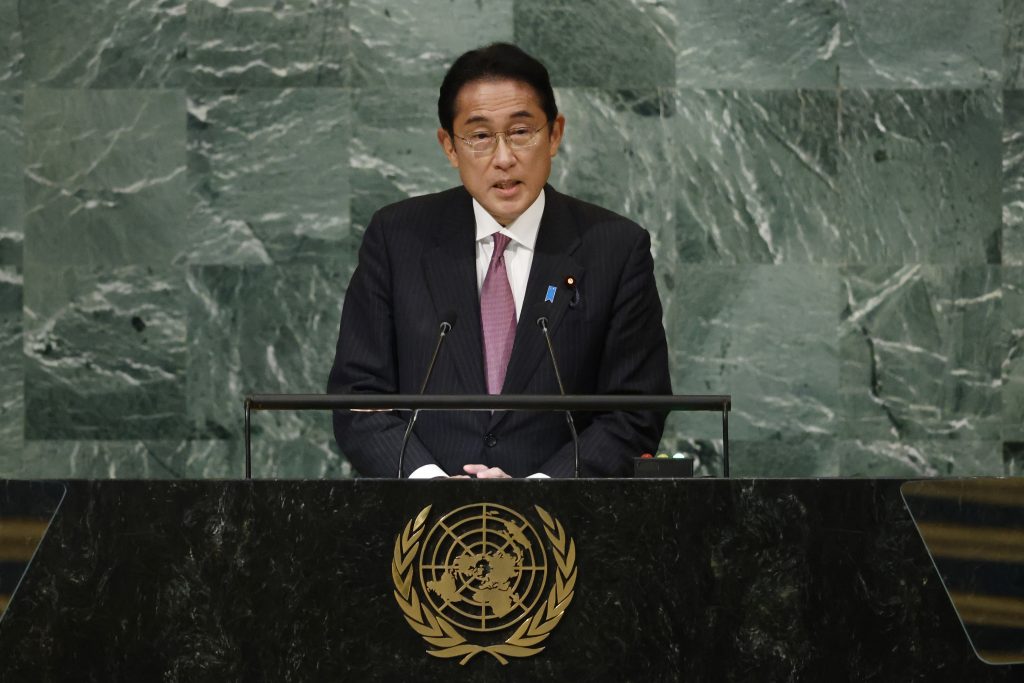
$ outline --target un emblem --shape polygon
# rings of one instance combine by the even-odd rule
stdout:
[[[527,657],[543,651],[542,643],[559,622],[573,597],[576,578],[575,545],[559,522],[538,506],[534,508],[542,523],[543,535],[522,515],[510,508],[492,503],[480,503],[457,508],[440,517],[427,531],[426,524],[432,506],[424,507],[396,539],[392,567],[396,599],[408,623],[432,648],[426,652],[440,658],[461,657],[461,665],[483,651],[506,665],[511,657]]]

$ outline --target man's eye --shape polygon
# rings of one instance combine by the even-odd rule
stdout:
[[[473,142],[485,142],[493,138],[493,134],[485,132],[477,132],[470,134],[468,139]]]
[[[530,128],[526,127],[518,127],[512,129],[508,131],[508,135],[513,138],[518,139],[528,138],[533,132]]]

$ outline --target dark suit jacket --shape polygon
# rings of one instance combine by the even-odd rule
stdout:
[[[402,201],[377,211],[366,230],[357,267],[345,296],[336,355],[327,388],[329,393],[418,393],[437,339],[439,323],[449,311],[458,317],[440,352],[427,394],[486,394],[475,256],[475,223],[470,194],[461,187]],[[528,284],[503,390],[503,394],[557,394],[559,389],[534,312],[551,284],[559,288],[549,312],[550,331],[562,378],[568,394],[671,394],[662,308],[656,288],[648,232],[626,218],[556,192],[548,186]],[[573,476],[573,449],[564,413],[421,412],[405,456],[403,476],[431,462],[450,474],[461,474],[464,463],[483,463],[519,477],[538,472],[554,477]],[[579,435],[583,476],[627,476],[631,458],[657,448],[666,415],[648,412],[580,413],[574,413]],[[363,476],[394,477],[406,418],[403,414],[334,412],[334,430],[340,448]],[[570,274],[577,279],[579,299],[572,307],[573,292],[564,283]]]

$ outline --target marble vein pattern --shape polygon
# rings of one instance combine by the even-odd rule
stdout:
[[[838,55],[840,36],[837,0],[798,0],[791,2],[772,0],[682,0],[674,5],[678,21],[678,49],[676,53],[676,82],[680,88],[833,89],[838,86]]]
[[[326,436],[318,429],[316,437],[308,434],[292,439],[279,439],[260,434],[252,438],[252,474],[255,479],[351,479],[357,475],[348,460],[341,454],[333,440],[333,436]],[[236,441],[234,445],[244,458],[243,441]],[[230,476],[241,476],[244,466],[240,459],[239,469]],[[256,419],[265,420],[266,414],[262,414]],[[326,412],[320,416],[329,422]]]
[[[840,451],[836,439],[830,436],[807,435],[778,440],[730,440],[730,476],[741,478],[774,477],[782,478],[825,477],[839,476],[840,462]],[[721,476],[720,471],[711,474]]]
[[[467,50],[496,41],[510,42],[513,37],[513,0],[451,0],[441,3],[431,0],[407,0],[397,3],[380,0],[360,0],[350,5],[350,25],[352,45],[352,85],[369,87],[426,87],[436,90],[452,60]]]
[[[669,162],[675,173],[676,248],[682,262],[754,264],[759,263],[836,263],[841,257],[841,221],[839,217],[838,133],[837,128],[838,100],[836,94],[820,91],[729,91],[681,90],[670,122],[673,152]]]
[[[350,40],[348,22],[349,0],[187,0],[187,28],[189,61],[192,85],[202,88],[344,86],[350,83]]]
[[[0,440],[0,477],[231,477],[242,473],[242,397],[248,392],[321,392],[333,353],[342,298],[366,223],[384,204],[460,184],[437,145],[436,88],[448,64],[466,48],[511,39],[546,62],[568,130],[550,179],[555,188],[626,215],[650,231],[677,393],[733,393],[733,472],[738,476],[916,476],[1024,473],[1024,141],[1024,0],[787,0],[407,0],[0,0]],[[254,419],[254,471],[259,478],[346,477],[353,473],[333,442],[327,414],[263,413]],[[695,454],[701,474],[720,474],[722,449],[719,415],[673,414],[660,450]]]
[[[840,10],[840,28],[842,43],[839,58],[840,83],[844,88],[907,89],[942,88],[971,88],[1002,83],[1003,31],[1003,0],[945,0],[924,2],[890,2],[886,0],[837,0]]]
[[[820,266],[719,266],[700,264],[680,268],[674,287],[662,293],[669,344],[673,391],[678,394],[732,393],[734,401],[730,422],[731,437],[741,440],[773,439],[807,435],[832,435],[837,429],[838,354],[834,311],[839,295],[835,267]],[[721,421],[710,413],[676,413],[671,416],[664,440],[671,442],[693,437],[694,431],[720,439]]]
[[[210,479],[241,478],[244,473],[243,455],[238,443],[213,440],[147,440],[143,441],[123,440],[33,440],[27,442],[23,450],[0,455],[0,477],[24,479],[40,478],[109,479]]]
[[[186,0],[93,0],[86,2],[71,0],[32,0],[18,3],[25,50],[25,80],[35,86],[65,88],[165,88],[184,86],[187,54],[185,40]]]
[[[1005,345],[1005,352],[1002,364],[1002,372],[1003,438],[1008,441],[1024,441],[1024,267],[1005,267],[1001,270],[1004,296],[1002,323],[1002,333]]]
[[[375,211],[388,204],[409,197],[440,191],[460,184],[459,175],[450,166],[437,140],[436,132],[439,126],[436,110],[437,88],[357,88],[353,95],[354,118],[351,141],[350,173],[352,222],[354,231],[359,233],[349,253],[354,265],[355,253],[363,231]]]
[[[23,158],[24,138],[21,124],[22,116],[22,96],[18,93],[0,91],[0,266],[20,266],[22,262],[22,249],[24,232],[23,189]]]
[[[1002,215],[1002,264],[1007,265],[1024,265],[1024,91],[1005,91],[1002,130],[1002,170],[1003,174]]]
[[[1004,0],[1003,7],[1004,32],[1003,37],[1003,87],[1008,90],[1024,88],[1024,2],[1020,0]]]
[[[196,234],[184,258],[188,263],[234,264],[284,263],[332,261],[349,246],[349,143],[352,117],[350,91],[334,88],[291,88],[222,92],[191,93],[188,103],[188,182],[193,202],[188,222]]]
[[[23,297],[23,278],[19,269],[6,265],[0,267],[0,461],[9,453],[19,453],[23,447],[24,400],[24,369],[22,313]],[[0,470],[0,479],[5,474]]]
[[[914,440],[896,441],[861,439],[837,441],[834,451],[839,463],[838,475],[845,477],[962,477],[1003,475],[1004,471],[1002,447],[1000,441],[986,440]]]
[[[174,260],[190,243],[182,199],[185,192],[185,100],[182,91],[126,90],[58,90],[34,89],[27,91],[25,104],[26,130],[25,194],[26,198],[26,260],[49,265],[90,265],[165,264]]]
[[[4,90],[18,87],[21,82],[24,56],[19,15],[19,0],[0,0],[0,90]]]
[[[854,267],[842,269],[843,291],[840,332],[840,394],[843,406],[843,437],[860,439],[897,441],[920,439],[993,440],[1000,438],[1002,407],[1000,392],[1006,344],[1002,329],[1003,293],[1000,268],[982,266],[948,267],[918,265]]]
[[[549,66],[554,86],[586,86],[616,89],[620,88],[669,87],[675,85],[675,66],[677,46],[678,20],[672,9],[679,0],[595,0],[584,7],[571,0],[516,0],[514,6],[514,37],[517,44]]]
[[[554,161],[550,181],[558,190],[612,210],[637,222],[651,233],[652,248],[657,264],[671,271],[677,255],[674,250],[674,177],[671,154],[671,119],[675,103],[670,89],[651,89],[610,91],[593,88],[559,88],[556,92],[557,105],[566,118],[566,131],[559,152]]]
[[[53,440],[82,439],[177,439],[186,437],[184,376],[186,332],[183,299],[184,278],[180,269],[139,266],[105,267],[58,267],[41,265],[26,267],[25,326],[25,433],[27,439]]]
[[[842,97],[842,139],[839,172],[844,225],[845,262],[850,264],[909,263],[955,264],[999,264],[1001,259],[1001,153],[1000,144],[1001,98],[998,91],[982,90],[874,91],[844,91]]]
[[[195,266],[188,268],[188,367],[187,376],[188,410],[191,438],[241,440],[243,397],[250,393],[323,393],[339,330],[342,293],[355,265],[336,268],[305,264],[301,266]],[[326,456],[335,447],[329,412],[272,411],[259,413],[253,422],[253,442],[306,442]]]

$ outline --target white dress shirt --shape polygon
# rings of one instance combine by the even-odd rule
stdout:
[[[501,226],[474,197],[472,201],[476,226],[476,265],[478,292],[482,287],[494,249],[494,234],[499,232],[508,236],[510,240],[505,252],[505,265],[515,304],[517,322],[520,316],[528,282],[537,237],[545,205],[545,195],[543,189],[537,199],[514,221],[507,226]],[[408,478],[432,478],[449,476],[434,463],[416,469]],[[527,478],[547,478],[545,474],[537,473]]]

